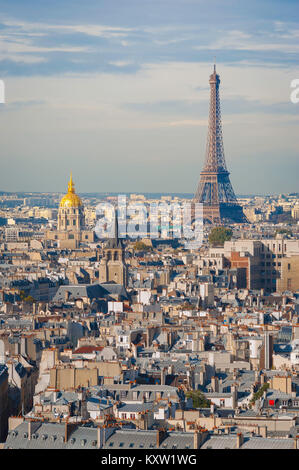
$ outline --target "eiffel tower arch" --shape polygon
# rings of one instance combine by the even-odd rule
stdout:
[[[229,173],[226,166],[223,143],[219,90],[220,80],[219,76],[216,72],[216,67],[214,64],[214,70],[209,80],[210,86],[210,100],[209,121],[205,162],[204,167],[200,175],[200,179],[196,193],[194,198],[194,202],[203,204],[203,216],[204,222],[208,222],[214,224],[220,224],[225,222],[232,223],[244,223],[248,222],[241,207],[238,202],[229,178]]]

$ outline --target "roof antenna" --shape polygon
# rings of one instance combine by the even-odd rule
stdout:
[[[214,56],[214,73],[216,73],[216,56]]]

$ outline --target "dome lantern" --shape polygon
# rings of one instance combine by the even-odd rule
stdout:
[[[75,189],[72,177],[72,173],[71,172],[70,179],[68,185],[68,193],[64,196],[62,198],[60,202],[60,208],[73,208],[82,207],[83,205],[81,200],[79,196],[75,193]]]

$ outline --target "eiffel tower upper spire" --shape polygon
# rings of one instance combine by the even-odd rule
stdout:
[[[203,216],[211,222],[220,223],[222,220],[227,219],[236,222],[247,222],[240,205],[239,206],[232,186],[229,177],[229,173],[226,166],[224,151],[222,131],[219,88],[220,86],[220,78],[216,71],[216,65],[214,62],[214,69],[209,79],[210,87],[210,99],[209,120],[205,162],[201,175],[197,191],[195,197],[195,202],[199,202],[203,204]]]
[[[227,171],[225,160],[223,142],[221,117],[219,89],[220,83],[220,78],[216,71],[216,64],[214,64],[214,70],[209,79],[210,87],[210,99],[209,122],[206,151],[206,158],[204,168],[205,171]]]

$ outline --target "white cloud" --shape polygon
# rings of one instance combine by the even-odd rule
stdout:
[[[47,59],[35,56],[32,54],[41,53],[45,54],[49,52],[80,53],[92,52],[93,48],[86,46],[75,46],[63,44],[63,43],[56,46],[43,46],[35,44],[35,39],[46,35],[50,33],[61,32],[65,34],[77,32],[90,36],[109,38],[125,38],[133,30],[130,28],[116,27],[112,26],[88,24],[84,25],[77,24],[77,25],[37,23],[33,23],[15,20],[4,20],[1,24],[5,27],[0,34],[0,60],[8,59],[14,62],[32,63],[43,62]]]
[[[45,31],[60,31],[66,33],[71,33],[75,32],[84,34],[90,36],[109,38],[118,37],[125,37],[131,32],[135,30],[132,28],[118,27],[106,25],[90,24],[76,24],[72,25],[66,24],[60,24],[38,23],[40,22],[33,23],[15,20],[6,20],[2,22],[5,26],[12,27],[19,29],[27,33],[29,32],[31,33],[37,30],[42,32]]]
[[[222,37],[219,39],[206,44],[192,46],[195,50],[232,50],[265,51],[271,51],[291,53],[295,53],[299,51],[299,45],[295,42],[283,42],[282,39],[287,38],[296,38],[297,31],[294,31],[288,35],[276,34],[276,42],[266,42],[267,36],[266,33],[260,41],[252,40],[251,35],[238,30],[234,30],[230,31],[225,31]],[[268,36],[273,36],[273,34],[268,33]]]
[[[31,64],[47,62],[47,59],[44,57],[42,57],[34,55],[34,56],[29,54],[27,55],[20,54],[4,53],[0,51],[0,61],[4,60],[8,60],[17,63]]]
[[[0,36],[0,53],[10,54],[19,53],[25,53],[48,52],[88,52],[88,47],[66,46],[62,46],[64,45],[52,47],[36,46],[32,44],[31,40],[22,38],[18,39],[10,40],[11,41],[3,40]]]
[[[134,74],[121,75],[112,73],[76,74],[48,77],[6,77],[7,95],[12,101],[27,100],[31,102],[47,102],[42,107],[51,114],[58,113],[62,128],[70,122],[74,129],[123,129],[128,128],[185,127],[204,126],[207,122],[209,92],[208,81],[213,66],[206,63],[199,64],[193,63],[172,62],[161,64],[146,64]],[[293,106],[289,100],[291,80],[299,73],[298,67],[289,70],[252,65],[248,74],[248,68],[244,66],[218,64],[217,68],[221,81],[220,95],[222,100],[245,100],[266,105],[288,103]],[[176,109],[175,104],[167,111],[163,108],[163,116],[156,104],[168,101],[174,102],[198,103],[198,116],[194,117],[194,106],[191,117],[186,110],[182,111],[180,106]],[[239,113],[228,116],[229,108],[226,108],[226,113],[223,118],[225,124],[234,123],[241,118]],[[262,109],[248,116],[254,122],[256,116],[263,113]],[[37,121],[36,125],[42,130],[45,121]],[[118,68],[126,65],[126,61],[119,61]],[[282,122],[283,115],[279,114],[275,117]],[[265,120],[273,119],[273,115],[268,114]],[[132,103],[139,106],[126,106]],[[293,119],[292,115],[290,110],[289,119]],[[150,104],[156,105],[151,108]]]
[[[86,180],[86,188],[92,187],[88,178],[94,178],[93,188],[105,186],[105,190],[117,190],[121,184],[134,185],[134,172],[142,169],[146,175],[140,175],[140,186],[150,179],[152,161],[160,162],[159,178],[163,181],[163,171],[167,174],[167,165],[175,164],[174,176],[180,183],[184,168],[191,168],[192,178],[182,188],[195,189],[204,157],[206,143],[209,91],[207,87],[212,64],[174,62],[161,64],[146,64],[134,74],[105,73],[89,74],[72,74],[50,77],[6,77],[7,104],[11,106],[9,112],[5,112],[5,105],[0,110],[0,124],[6,156],[2,179],[3,185],[15,171],[15,166],[38,168],[47,169],[49,191],[55,187],[58,166],[59,176],[72,165],[76,165],[76,172]],[[270,163],[270,155],[281,156],[297,155],[298,117],[291,114],[266,114],[261,111],[253,113],[230,113],[224,102],[231,99],[251,100],[267,104],[289,102],[290,82],[299,70],[295,68],[288,70],[277,67],[247,66],[217,64],[217,70],[220,74],[224,143],[228,166],[234,178],[238,178],[235,168],[246,158],[255,159],[262,173]],[[171,106],[161,114],[158,106],[149,106],[164,101],[198,103],[198,116],[188,114],[189,106]],[[116,167],[121,169],[116,173],[116,180],[107,182],[102,174],[112,174]],[[265,162],[259,161],[260,155],[269,155]],[[128,107],[127,103],[138,103],[137,107]],[[153,182],[148,182],[148,188],[152,187]]]
[[[110,61],[109,64],[117,67],[125,67],[129,65],[131,65],[134,63],[131,61]]]

